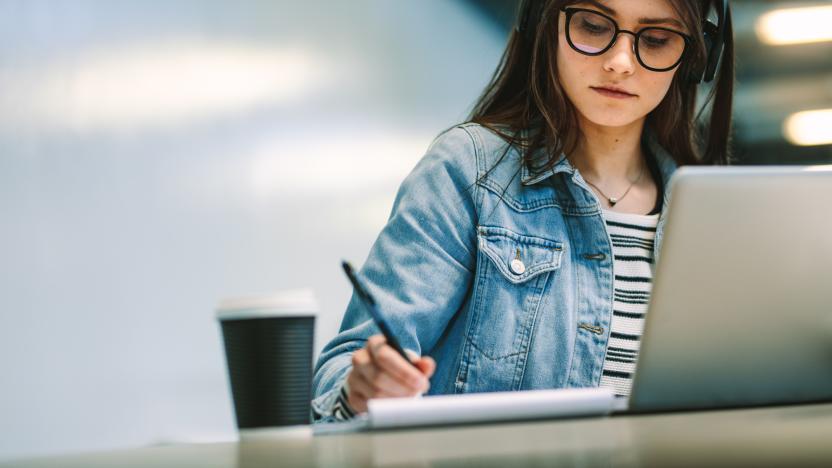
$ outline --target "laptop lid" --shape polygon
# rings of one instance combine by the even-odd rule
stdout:
[[[673,177],[667,223],[655,275],[628,412],[645,412],[832,401],[832,166],[807,167],[724,167],[680,168]]]

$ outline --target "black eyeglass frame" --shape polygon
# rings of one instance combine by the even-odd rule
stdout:
[[[576,51],[584,55],[591,56],[598,56],[605,53],[614,46],[617,41],[618,37],[621,33],[626,33],[634,36],[633,51],[635,56],[640,65],[646,69],[656,72],[668,72],[678,67],[688,54],[693,42],[692,38],[689,35],[677,30],[663,27],[650,26],[641,29],[637,32],[621,29],[616,21],[608,15],[592,9],[569,7],[567,6],[560,9],[566,14],[564,26],[566,39],[570,46]],[[579,12],[585,12],[598,15],[610,21],[615,27],[615,32],[609,44],[602,50],[595,53],[587,52],[578,48],[572,41],[570,30],[570,24],[573,16]],[[659,30],[674,33],[679,35],[683,38],[685,45],[682,53],[677,61],[671,66],[664,68],[657,68],[651,67],[645,64],[639,52],[639,42],[644,31]]]

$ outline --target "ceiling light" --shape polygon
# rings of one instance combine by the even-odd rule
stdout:
[[[812,146],[832,144],[832,109],[826,109],[824,110],[819,110],[800,112],[792,115],[786,119],[783,128],[784,134],[787,140],[795,145],[804,146]]]
[[[288,46],[278,47],[256,44],[190,41],[185,40],[132,46],[124,45],[90,51],[79,57],[68,72],[44,72],[30,80],[40,92],[27,103],[42,120],[79,130],[91,130],[175,125],[232,116],[266,107],[295,105],[332,83],[331,71],[326,63],[310,51]],[[24,87],[26,76],[18,80]]]
[[[756,23],[756,31],[759,38],[762,42],[771,45],[785,45],[802,44],[832,41],[832,6],[817,6],[815,7],[791,8],[774,10],[762,15]]]

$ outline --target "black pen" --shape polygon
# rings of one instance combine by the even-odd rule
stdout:
[[[353,269],[347,261],[342,261],[342,266],[354,288],[357,295],[386,339],[387,343],[403,357],[407,362],[416,367],[412,362],[392,333],[386,321],[379,311],[373,298],[367,290],[362,285],[353,271]]]

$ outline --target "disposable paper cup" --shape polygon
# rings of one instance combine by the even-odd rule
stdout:
[[[221,326],[238,429],[301,425],[310,423],[310,409],[314,331],[318,305],[311,289],[283,291],[274,295],[228,299],[220,302],[216,314]]]

